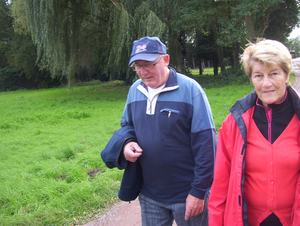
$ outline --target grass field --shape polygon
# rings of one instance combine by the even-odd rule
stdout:
[[[100,157],[100,152],[105,146],[114,131],[120,128],[120,121],[129,87],[108,83],[99,85],[75,87],[73,91],[69,91],[65,88],[25,91],[4,92],[0,94],[1,111],[0,120],[0,225],[78,225],[88,221],[95,215],[117,200],[117,195],[122,175],[122,171],[106,168]],[[253,90],[251,84],[241,86],[232,86],[205,90],[211,105],[216,127],[220,127],[222,122],[228,114],[230,106],[238,99]]]
[[[204,68],[203,74],[208,75],[214,75],[214,68],[210,67],[208,68]],[[200,76],[198,67],[197,69],[190,69],[191,72],[193,76],[197,77]],[[219,67],[219,72],[220,74],[221,70]]]

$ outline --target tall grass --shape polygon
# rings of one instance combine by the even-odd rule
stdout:
[[[88,221],[95,215],[117,200],[117,194],[122,176],[122,171],[115,169],[107,169],[100,157],[100,152],[105,146],[114,131],[120,128],[120,121],[129,86],[112,85],[100,85],[75,87],[73,91],[69,91],[65,88],[28,91],[0,92],[0,185],[0,225],[78,225]],[[240,85],[240,86],[205,89],[211,105],[216,127],[219,128],[222,122],[229,112],[229,108],[237,99],[254,89],[249,85]]]
[[[0,207],[0,225],[69,225],[81,221],[108,204],[114,202],[120,181],[122,172],[117,170],[107,170],[102,162],[99,154],[114,131],[120,127],[120,117],[126,98],[128,87],[104,87],[77,87],[70,93],[66,88],[32,91],[21,91],[0,93],[1,112],[0,117]]]

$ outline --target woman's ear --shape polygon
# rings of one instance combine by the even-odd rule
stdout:
[[[291,73],[287,74],[286,83],[287,85],[291,84],[289,82],[290,74]]]

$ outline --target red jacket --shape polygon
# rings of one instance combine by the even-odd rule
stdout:
[[[255,90],[241,99],[230,109],[231,113],[229,115],[224,121],[219,131],[217,154],[215,166],[215,174],[208,205],[209,213],[209,226],[249,226],[247,211],[247,206],[244,195],[244,180],[245,154],[247,150],[246,142],[247,144],[247,132],[251,118],[253,114],[255,103],[257,96]],[[294,217],[293,226],[300,225],[300,181],[299,179],[294,206]],[[299,119],[300,119],[300,101],[298,96],[292,87],[288,87],[288,93],[292,100],[294,109]]]
[[[297,183],[296,194],[294,206],[293,213],[293,217],[292,215],[293,221],[292,226],[299,226],[300,224],[300,178],[299,178]]]

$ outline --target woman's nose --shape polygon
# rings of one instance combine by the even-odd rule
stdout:
[[[265,87],[269,87],[273,84],[272,83],[269,77],[268,76],[264,76],[263,81],[263,86]]]

